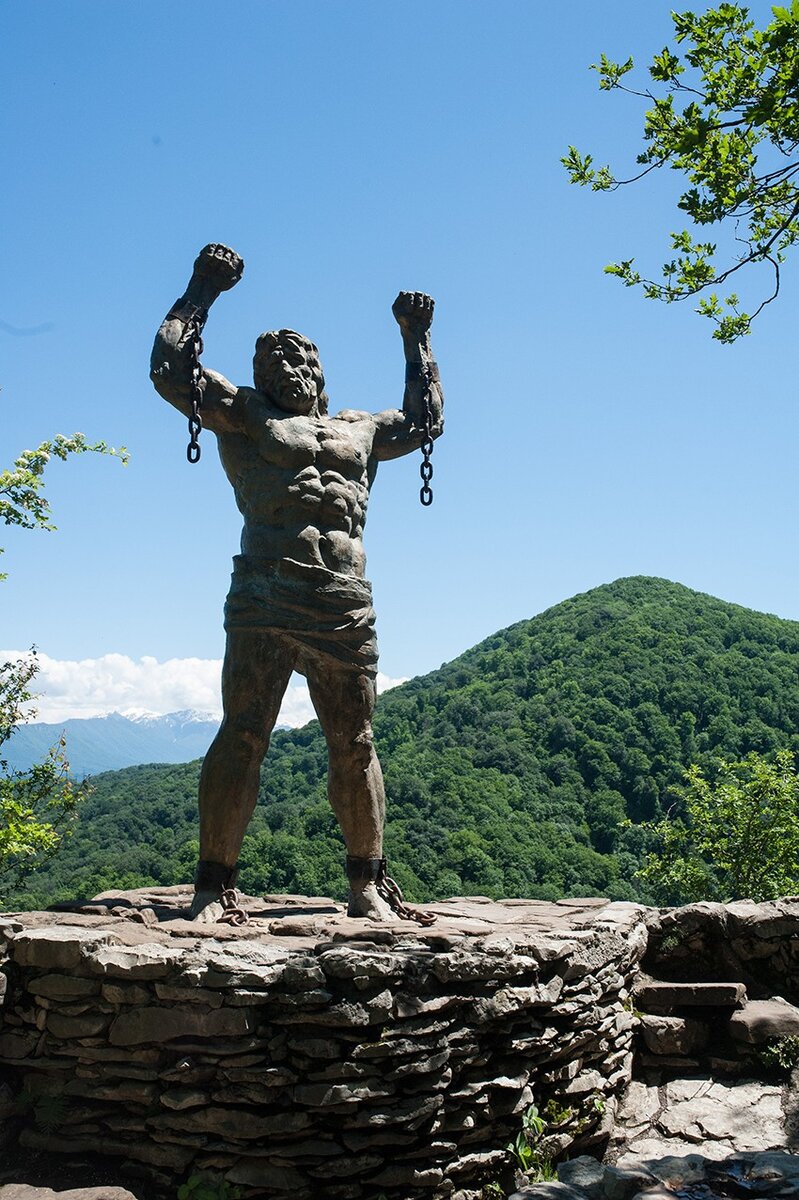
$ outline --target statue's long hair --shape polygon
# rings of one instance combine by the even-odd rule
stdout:
[[[274,395],[274,381],[277,370],[283,357],[285,342],[290,339],[299,344],[308,356],[315,356],[318,364],[318,349],[310,340],[292,330],[283,329],[276,331],[269,331],[259,336],[256,342],[255,353],[253,361],[253,375],[255,388],[270,396]],[[320,415],[324,415],[328,412],[329,399],[324,387],[324,378],[320,364],[321,386],[317,398],[317,408]]]

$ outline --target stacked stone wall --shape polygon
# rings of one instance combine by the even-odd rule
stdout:
[[[602,1141],[612,1126],[615,1100],[630,1080],[634,1021],[629,992],[647,941],[643,911],[630,904],[568,910],[560,928],[547,929],[540,910],[508,903],[501,922],[473,922],[467,933],[446,922],[427,932],[404,926],[365,935],[345,921],[305,937],[270,936],[252,928],[199,939],[187,922],[149,927],[92,916],[8,920],[3,931],[6,995],[0,1037],[7,1134],[32,1150],[113,1155],[147,1176],[147,1195],[174,1195],[177,1183],[206,1170],[239,1186],[245,1196],[350,1198],[473,1197],[508,1162],[505,1149],[532,1103],[548,1118],[548,1149],[574,1152]]]
[[[649,945],[643,965],[645,970],[660,979],[695,980],[736,980],[745,984],[749,997],[755,999],[778,995],[795,1004],[799,1003],[799,896],[763,903],[745,900],[727,904],[698,903],[678,908],[648,911]]]

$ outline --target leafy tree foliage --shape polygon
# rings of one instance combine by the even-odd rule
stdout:
[[[42,761],[26,771],[13,771],[0,756],[0,903],[19,891],[30,872],[48,861],[59,848],[76,814],[77,807],[90,791],[87,785],[76,785],[70,776],[63,738]],[[59,435],[18,456],[11,469],[0,472],[0,522],[28,529],[54,530],[49,503],[43,492],[43,474],[51,456],[64,460],[70,455],[91,451],[119,456],[127,464],[127,451],[107,447],[104,442],[89,444],[82,433],[67,437]],[[17,727],[34,716],[30,686],[38,668],[34,651],[29,658],[0,663],[0,752]]]
[[[714,338],[728,343],[749,332],[752,321],[780,292],[780,268],[788,251],[799,242],[799,0],[792,0],[789,7],[773,7],[773,20],[762,30],[750,19],[747,7],[727,2],[702,14],[673,13],[676,44],[684,48],[682,57],[667,47],[654,56],[649,68],[650,80],[662,91],[636,90],[622,82],[634,68],[633,59],[615,63],[602,55],[597,69],[602,91],[618,90],[645,99],[651,106],[644,114],[644,150],[636,157],[641,171],[620,180],[608,166],[594,167],[591,154],[582,155],[572,146],[563,160],[572,182],[609,192],[665,167],[683,173],[688,185],[676,204],[698,227],[717,225],[732,233],[735,245],[726,263],[716,263],[717,245],[688,230],[671,233],[672,255],[662,268],[662,280],[642,277],[631,258],[604,268],[628,286],[641,286],[646,297],[671,303],[702,294],[697,311],[715,322]],[[752,315],[742,310],[738,296],[732,291],[722,300],[715,289],[728,282],[743,266],[763,264],[771,274],[771,286]]]
[[[686,768],[696,763],[707,776],[717,759],[799,749],[799,624],[753,612],[662,580],[632,577],[588,592],[496,634],[457,659],[380,697],[374,726],[389,797],[386,848],[393,872],[412,901],[465,893],[550,899],[590,894],[653,899],[652,884],[636,876],[656,840],[652,828],[680,798]],[[177,883],[191,879],[196,858],[196,798],[199,763],[131,768],[98,776],[70,844],[35,882],[28,903],[44,904],[113,887]],[[301,729],[275,733],[263,775],[259,802],[243,846],[241,882],[245,891],[343,896],[344,845],[326,798],[326,744],[316,721]]]
[[[660,851],[649,854],[640,875],[663,903],[674,904],[697,900],[727,901],[748,898],[767,901],[799,890],[799,786],[793,754],[787,750],[778,751],[772,763],[754,752],[738,762],[721,761],[712,783],[696,764],[689,768],[678,819],[658,822],[652,829],[660,844]]]
[[[11,771],[5,759],[0,756],[0,902],[22,886],[25,878],[35,866],[41,867],[56,852],[75,815],[77,805],[88,793],[87,785],[76,785],[70,775],[63,740],[48,753],[44,761],[25,771]],[[27,707],[34,697],[28,687],[36,672],[35,655],[28,660],[10,661],[0,664],[0,751],[19,723],[31,717]]]
[[[51,531],[55,529],[51,516],[51,507],[43,491],[44,471],[53,456],[64,461],[71,455],[89,452],[97,452],[119,457],[125,466],[129,460],[124,446],[118,450],[108,446],[103,442],[89,443],[81,432],[69,437],[59,434],[52,439],[42,442],[36,449],[23,451],[10,469],[0,471],[0,521],[7,525],[31,529],[38,528]]]

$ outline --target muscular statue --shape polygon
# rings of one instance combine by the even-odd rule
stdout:
[[[350,915],[388,921],[394,914],[385,899],[385,861],[382,857],[385,793],[371,728],[378,657],[371,587],[365,577],[363,534],[369,493],[379,463],[417,450],[423,442],[426,410],[432,438],[443,430],[443,397],[428,338],[435,302],[421,293],[400,293],[392,309],[401,331],[407,367],[403,406],[374,414],[346,409],[330,418],[317,347],[298,333],[285,329],[258,337],[254,360],[254,387],[236,387],[218,373],[197,366],[198,337],[213,301],[240,280],[244,261],[223,245],[209,245],[199,254],[185,295],[174,305],[156,334],[150,374],[158,393],[188,417],[192,412],[192,397],[201,388],[201,424],[217,436],[220,457],[244,520],[240,555],[236,556],[225,612],[226,648],[222,677],[223,722],[203,764],[199,790],[200,850],[192,917],[213,922],[223,914],[222,894],[234,886],[238,854],[257,799],[260,769],[292,670],[303,673],[329,748],[328,795],[346,841]]]

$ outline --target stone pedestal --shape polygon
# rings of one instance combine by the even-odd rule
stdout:
[[[602,901],[496,902],[476,897],[434,905],[440,920],[431,928],[350,920],[327,898],[272,897],[245,901],[251,922],[245,926],[198,926],[186,920],[187,890],[157,889],[150,892],[113,893],[68,912],[7,915],[0,919],[6,995],[0,1037],[4,1082],[15,1095],[23,1087],[28,1111],[6,1105],[6,1126],[26,1147],[54,1152],[114,1155],[149,1175],[149,1187],[170,1192],[191,1174],[206,1170],[242,1188],[244,1194],[299,1200],[374,1197],[471,1197],[506,1164],[505,1145],[520,1131],[523,1114],[533,1102],[546,1115],[553,1152],[597,1144],[608,1133],[616,1097],[630,1080],[634,1020],[628,993],[646,943],[645,909]]]

